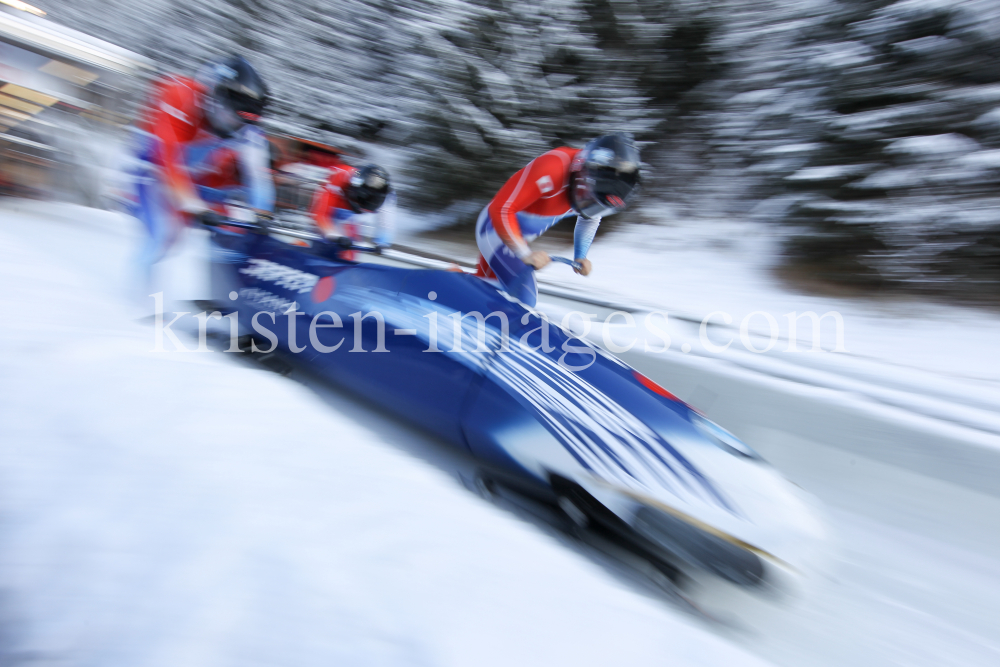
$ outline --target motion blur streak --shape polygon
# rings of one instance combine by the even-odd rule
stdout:
[[[994,0],[340,0],[73,0],[0,0],[0,596],[0,665],[45,661],[101,665],[475,664],[880,665],[1000,665],[1000,336],[1000,5]],[[300,253],[321,247],[309,208],[334,169],[375,163],[388,170],[399,205],[397,247],[357,261],[413,268],[472,270],[475,217],[511,175],[541,153],[613,132],[632,132],[643,156],[641,199],[601,224],[586,278],[554,264],[539,273],[539,311],[558,323],[574,312],[591,322],[587,339],[646,377],[642,400],[683,401],[723,428],[718,449],[752,464],[757,454],[818,502],[816,529],[833,533],[821,570],[793,605],[690,571],[671,584],[633,559],[584,546],[537,515],[467,493],[477,462],[317,378],[308,361],[223,353],[229,321],[205,321],[208,342],[199,346],[197,314],[232,305],[207,302],[212,251],[194,216],[163,232],[178,240],[144,289],[135,266],[145,234],[137,221],[136,122],[149,103],[152,81],[191,76],[232,54],[247,58],[268,84],[257,155],[275,184],[272,236]],[[189,352],[154,351],[153,292],[169,312],[189,312],[172,328]],[[235,153],[202,162],[202,181],[246,179]],[[262,210],[233,189],[216,214],[253,222]],[[531,249],[566,256],[574,241],[561,222]],[[315,276],[302,297],[350,293],[351,285]],[[357,215],[359,235],[372,234],[372,216]]]

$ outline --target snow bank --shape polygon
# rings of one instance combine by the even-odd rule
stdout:
[[[85,209],[62,208],[62,218],[10,214],[0,219],[0,305],[4,315],[0,383],[0,600],[12,634],[6,652],[71,665],[347,665],[760,664],[757,660],[665,607],[622,588],[601,568],[535,529],[465,491],[447,474],[392,447],[393,431],[333,411],[305,387],[215,353],[152,353],[153,327],[126,320],[120,280],[130,248],[115,227],[125,220]]]
[[[592,275],[584,279],[558,266],[539,274],[542,282],[586,296],[597,297],[638,309],[659,308],[673,316],[688,318],[696,323],[717,310],[731,315],[735,347],[741,346],[739,327],[748,316],[764,310],[775,318],[778,337],[775,352],[788,348],[789,313],[838,311],[844,319],[845,345],[851,360],[843,354],[819,353],[831,365],[844,358],[847,365],[864,360],[925,371],[958,380],[987,383],[989,387],[1000,388],[1000,358],[994,351],[1000,328],[1000,317],[986,311],[932,303],[913,298],[847,297],[820,296],[792,291],[774,272],[778,264],[782,229],[771,225],[741,221],[669,220],[663,225],[632,225],[596,240],[590,254],[594,268]],[[823,321],[822,347],[827,350],[833,349],[833,319]],[[802,347],[809,348],[813,330],[804,319],[797,328]],[[749,322],[749,332],[768,332],[769,324],[760,313]],[[717,314],[711,321],[720,326],[724,320]],[[884,368],[878,372],[892,374],[891,369]]]
[[[598,239],[591,253],[595,272],[587,280],[556,267],[539,275],[566,295],[558,305],[546,294],[540,307],[560,319],[569,308],[596,313],[601,321],[613,310],[633,310],[637,326],[643,326],[647,308],[669,311],[670,324],[657,317],[656,324],[672,337],[669,352],[662,352],[663,341],[649,335],[649,352],[618,315],[610,325],[592,327],[591,337],[600,344],[637,345],[620,357],[745,440],[790,479],[821,499],[830,509],[830,531],[839,538],[834,577],[819,582],[803,607],[775,619],[747,643],[760,655],[785,665],[994,665],[1000,655],[994,627],[999,610],[995,590],[1000,579],[1000,538],[982,526],[1000,525],[1000,384],[995,348],[1000,321],[997,315],[900,299],[887,300],[820,297],[790,292],[772,273],[776,241],[773,227],[725,221],[678,222],[667,219],[664,225],[634,226]],[[796,352],[788,351],[785,337],[765,354],[750,353],[741,342],[740,322],[756,311],[770,312],[786,337],[788,311],[841,312],[846,326],[847,353],[811,352],[801,339]],[[735,321],[726,327],[717,313],[706,333],[711,343],[720,347],[733,340],[726,352],[712,353],[701,347],[699,320],[713,311],[727,311]],[[760,313],[749,320],[748,339],[758,350],[767,347],[766,321]],[[573,293],[597,303],[572,302]],[[834,341],[824,329],[825,347]]]

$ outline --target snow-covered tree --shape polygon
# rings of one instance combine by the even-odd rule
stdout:
[[[614,130],[645,132],[654,126],[647,120],[646,102],[632,82],[618,74],[591,37],[581,30],[582,14],[575,2],[566,0],[481,0],[468,3],[471,10],[460,25],[442,31],[436,54],[437,78],[428,80],[427,93],[434,103],[419,117],[419,125],[409,143],[417,149],[411,162],[411,174],[421,180],[410,201],[426,208],[439,208],[463,200],[489,198],[502,184],[506,178],[538,154],[558,145],[581,144],[591,137]]]
[[[801,232],[788,247],[789,257],[822,278],[957,292],[967,285],[1000,287],[1000,10],[996,0],[614,0],[207,0],[196,4],[172,0],[32,0],[57,20],[147,55],[173,71],[193,73],[203,61],[236,51],[261,68],[274,93],[270,127],[337,143],[346,137],[390,143],[406,155],[408,167],[396,178],[404,205],[436,210],[463,205],[470,214],[522,165],[548,148],[616,130],[633,131],[644,146],[647,197],[668,199],[689,215],[743,215],[794,225]]]
[[[799,71],[800,87],[811,89],[813,135],[796,151],[785,153],[802,159],[774,171],[771,186],[778,196],[795,197],[786,220],[809,227],[791,247],[792,253],[831,279],[903,285],[932,290],[949,288],[948,276],[984,277],[983,271],[993,271],[989,280],[1000,281],[995,254],[989,270],[982,263],[1000,238],[1000,140],[994,120],[1000,105],[1000,9],[993,3],[901,0],[897,2],[841,2],[810,38]]]

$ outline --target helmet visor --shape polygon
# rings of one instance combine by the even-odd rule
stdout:
[[[357,208],[364,212],[373,212],[378,210],[386,199],[389,189],[389,184],[385,175],[373,170],[366,173],[359,173],[352,178],[351,187],[352,199]]]
[[[360,209],[365,212],[373,212],[378,210],[384,202],[387,196],[385,191],[374,190],[363,186],[357,190],[355,199]]]
[[[246,122],[253,123],[258,122],[263,113],[267,103],[266,98],[246,87],[241,88],[225,86],[218,92],[224,104]]]
[[[602,169],[590,170],[584,169],[578,179],[574,192],[574,202],[577,213],[583,217],[592,219],[604,217],[625,210],[639,189],[638,169],[625,173],[617,172],[613,169]]]
[[[622,209],[600,202],[592,197],[577,198],[576,212],[581,216],[588,219],[599,219],[615,213]]]

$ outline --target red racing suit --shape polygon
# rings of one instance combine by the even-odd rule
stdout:
[[[202,85],[190,78],[175,76],[169,76],[157,83],[149,109],[138,128],[158,140],[150,143],[142,158],[161,168],[162,178],[177,209],[183,211],[196,211],[203,208],[185,162],[184,149],[198,134],[204,124],[200,102],[206,91]]]
[[[135,160],[132,174],[135,186],[134,214],[145,226],[149,236],[137,260],[149,283],[154,265],[164,256],[179,236],[190,215],[201,213],[210,206],[222,212],[226,201],[241,199],[253,209],[272,211],[274,203],[274,186],[269,167],[269,152],[266,137],[256,125],[246,125],[230,138],[220,138],[209,131],[202,109],[206,88],[200,83],[187,77],[169,76],[156,83],[149,107],[135,129]]]
[[[476,273],[483,277],[497,279],[507,292],[529,305],[534,305],[537,290],[532,269],[522,261],[531,251],[528,244],[562,219],[574,213],[569,190],[571,163],[580,150],[561,146],[541,155],[512,176],[482,212],[476,226],[476,239],[481,254]],[[578,217],[574,237],[574,252],[576,260],[585,258],[600,220]]]
[[[149,109],[139,125],[139,158],[156,167],[156,179],[166,187],[166,194],[176,211],[194,214],[205,209],[205,201],[219,206],[239,189],[248,206],[259,210],[273,210],[274,187],[269,167],[269,153],[265,136],[256,125],[247,125],[229,139],[219,138],[209,131],[202,112],[202,101],[206,93],[205,87],[193,79],[171,75],[157,83]]]
[[[358,227],[360,215],[355,212],[347,198],[347,190],[351,179],[358,171],[353,167],[342,164],[338,167],[333,167],[327,181],[315,194],[311,208],[311,215],[322,235],[340,234],[356,240],[360,238]],[[375,213],[375,242],[381,245],[387,245],[391,241],[392,229],[394,221],[394,197],[391,193],[383,204]]]

